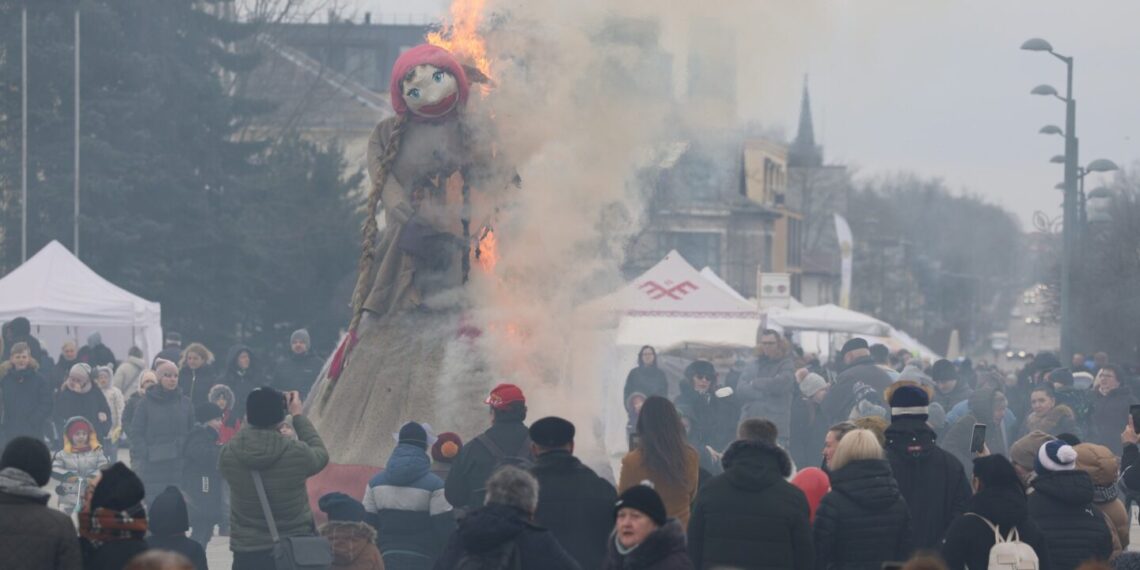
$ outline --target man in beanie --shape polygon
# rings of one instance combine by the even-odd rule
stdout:
[[[801,490],[787,481],[792,471],[791,461],[786,452],[775,444],[775,438],[765,434],[751,439],[740,439],[731,444],[722,457],[724,472],[708,481],[698,492],[688,526],[688,553],[698,568],[757,568],[764,567],[808,570],[814,568],[814,554],[808,500]],[[740,431],[742,437],[762,430],[746,430],[743,423]]]
[[[365,520],[366,513],[362,504],[344,493],[334,492],[321,496],[317,505],[328,517],[328,522],[319,529],[320,535],[328,539],[332,547],[334,561],[329,570],[385,570],[386,566],[376,545],[376,531]],[[399,570],[403,566],[388,566],[392,570]]]
[[[305,481],[320,472],[328,464],[329,455],[319,435],[308,418],[302,415],[302,400],[297,392],[283,394],[271,388],[263,387],[253,390],[247,398],[246,417],[247,425],[222,447],[219,460],[220,470],[230,489],[231,504],[230,519],[230,547],[234,554],[234,570],[273,568],[272,550],[274,545],[254,482],[253,473],[259,472],[280,537],[312,535],[312,519]],[[296,440],[281,435],[278,430],[287,412],[293,416],[293,426],[298,436]]]
[[[787,436],[790,432],[790,413],[796,384],[794,362],[791,351],[786,348],[786,342],[777,331],[767,329],[760,333],[757,347],[758,357],[745,367],[737,384],[736,397],[742,405],[740,419],[765,418],[775,423],[783,439],[782,443],[787,444]]]
[[[464,446],[454,463],[445,485],[446,501],[458,509],[472,509],[484,504],[486,482],[497,468],[504,465],[512,465],[525,469],[531,468],[534,459],[531,449],[531,442],[525,420],[527,411],[525,395],[517,385],[503,383],[496,386],[484,401],[489,407],[492,426]]]
[[[190,520],[186,503],[180,490],[173,486],[169,486],[154,499],[148,512],[149,529],[151,534],[147,539],[148,545],[152,548],[180,553],[190,560],[196,570],[209,570],[204,546],[186,536],[186,532],[190,529]]]
[[[858,384],[868,387],[881,395],[892,383],[890,376],[881,368],[877,366],[870,353],[868,342],[861,338],[853,338],[844,344],[841,352],[844,368],[838,377],[821,404],[829,425],[850,419],[851,411],[858,402],[856,388]]]
[[[614,529],[607,543],[607,556],[601,568],[607,570],[642,569],[667,570],[685,570],[695,567],[687,552],[684,530],[676,519],[667,519],[665,506],[659,495],[651,486],[640,484],[629,488],[620,495],[612,510],[612,516],[615,522]]]
[[[1035,459],[1036,478],[1032,482],[1033,491],[1028,498],[1029,515],[1045,535],[1052,558],[1053,568],[1060,570],[1073,570],[1089,559],[1108,560],[1113,550],[1112,531],[1101,513],[1093,507],[1094,489],[1089,473],[1077,469],[1078,454],[1073,447],[1060,440],[1045,442],[1039,449]]]
[[[962,464],[950,453],[937,446],[935,433],[928,423],[931,389],[911,382],[900,381],[889,387],[885,394],[890,407],[891,424],[885,431],[887,457],[900,490],[909,507],[912,524],[912,539],[916,549],[929,549],[937,547],[951,521],[966,510],[971,494]]]
[[[460,520],[457,530],[450,539],[435,568],[443,569],[464,568],[510,568],[554,570],[577,570],[581,567],[562,547],[551,532],[532,522],[539,498],[539,484],[531,474],[515,466],[508,465],[498,469],[486,483],[486,505],[472,511]]]
[[[290,350],[287,355],[277,362],[273,375],[273,384],[279,391],[296,391],[300,392],[302,399],[306,398],[323,366],[324,360],[311,350],[311,341],[309,332],[303,328],[292,332],[290,339]]]
[[[818,460],[828,428],[831,425],[823,412],[822,403],[829,392],[829,384],[822,376],[805,368],[797,372],[799,380],[797,397],[793,398],[789,452],[796,464],[802,466],[809,466]]]
[[[48,507],[50,493],[41,488],[49,482],[52,469],[51,454],[42,440],[29,437],[16,437],[9,442],[0,456],[0,559],[4,568],[15,570],[80,570],[82,562],[76,531],[71,517]]]
[[[532,447],[536,460],[531,472],[539,482],[539,500],[534,519],[536,523],[549,529],[560,543],[582,568],[599,568],[605,555],[606,540],[609,534],[613,506],[617,496],[614,486],[600,477],[573,455],[575,427],[571,422],[559,417],[547,417],[534,422],[529,430]]]
[[[165,332],[164,347],[158,354],[152,364],[152,368],[156,367],[158,360],[166,360],[172,362],[179,362],[181,357],[182,349],[182,337],[180,333],[173,331]]]
[[[936,391],[932,400],[942,406],[944,410],[950,411],[959,403],[968,399],[971,393],[969,386],[964,382],[960,380],[958,368],[947,359],[940,359],[933,364],[931,371],[932,380],[935,384]]]
[[[364,494],[364,510],[373,515],[372,520],[379,537],[378,546],[386,566],[394,568],[431,569],[455,526],[453,510],[444,497],[444,482],[430,471],[431,461],[427,454],[428,436],[426,429],[418,422],[409,422],[400,427],[398,443],[384,469],[370,480]]]
[[[208,402],[199,404],[195,408],[196,424],[187,437],[182,485],[182,489],[188,497],[190,508],[190,525],[192,529],[191,538],[205,547],[213,536],[214,527],[223,523],[224,512],[222,498],[222,478],[218,468],[218,461],[221,447],[218,443],[223,411],[216,405]]]

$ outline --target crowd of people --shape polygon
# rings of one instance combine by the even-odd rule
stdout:
[[[1131,377],[1108,361],[1062,365],[1050,354],[1040,354],[1015,375],[961,361],[920,362],[856,339],[846,343],[833,367],[804,356],[779,333],[763,330],[751,358],[690,361],[678,383],[671,383],[652,347],[643,348],[625,384],[631,442],[615,481],[590,469],[575,453],[576,425],[554,415],[528,423],[527,395],[515,384],[499,384],[484,399],[490,425],[480,434],[433,433],[429,425],[410,420],[400,428],[395,449],[363,489],[337,489],[315,501],[327,522],[317,527],[306,481],[326,468],[330,455],[302,406],[305,368],[283,381],[264,374],[249,347],[234,347],[222,373],[211,373],[212,354],[198,343],[179,350],[174,342],[148,366],[139,355],[117,364],[103,349],[60,356],[77,360],[57,386],[41,374],[32,337],[9,335],[0,388],[5,445],[0,462],[0,558],[8,568],[206,568],[205,547],[217,533],[227,534],[235,570],[280,568],[281,553],[290,551],[329,569],[553,569],[666,570],[734,568],[879,568],[895,563],[912,568],[976,569],[1006,567],[1069,570],[1139,565],[1140,553],[1128,553],[1131,501],[1140,495],[1140,437],[1129,413]],[[308,337],[298,330],[291,346],[298,357],[309,354]],[[129,443],[129,463],[121,462],[112,447]]]

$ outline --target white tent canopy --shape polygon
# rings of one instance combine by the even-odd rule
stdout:
[[[885,337],[889,335],[892,328],[889,324],[870,316],[832,304],[827,304],[803,309],[787,311],[773,311],[768,315],[771,321],[786,329],[793,329]]]
[[[620,315],[615,344],[622,346],[652,345],[663,351],[689,342],[717,346],[754,346],[761,315],[756,306],[746,300],[714,274],[710,277],[697,271],[677,251],[671,251],[656,265],[615,293],[587,304],[582,309],[586,311],[609,311]]]
[[[52,241],[32,257],[0,280],[0,322],[7,322],[18,317],[25,317],[31,321],[34,335],[41,341],[45,350],[54,356],[65,341],[72,340],[82,346],[90,333],[99,332],[104,342],[119,359],[124,359],[130,346],[139,346],[148,362],[162,349],[161,304],[143,299],[107,281],[84,264],[57,241]]]

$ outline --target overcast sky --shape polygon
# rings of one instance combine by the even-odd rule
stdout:
[[[1063,153],[1063,139],[1035,134],[1045,124],[1064,126],[1064,105],[1055,99],[1028,95],[1033,86],[1048,82],[1064,92],[1064,64],[1048,55],[1018,50],[1023,40],[1037,36],[1049,40],[1058,52],[1076,57],[1075,85],[1082,164],[1103,156],[1124,166],[1140,159],[1140,0],[819,0],[817,10],[782,17],[782,2],[769,2],[773,17],[756,23],[756,33],[780,39],[741,69],[740,118],[795,131],[802,75],[809,72],[818,139],[824,144],[827,160],[855,166],[861,175],[902,170],[943,178],[955,189],[980,195],[1015,212],[1027,230],[1034,210],[1058,214],[1061,194],[1052,187],[1063,178],[1062,166],[1047,163],[1050,156]],[[445,0],[339,0],[359,14],[371,10],[375,21],[437,18],[448,4]],[[1099,175],[1091,175],[1088,188],[1097,187]]]

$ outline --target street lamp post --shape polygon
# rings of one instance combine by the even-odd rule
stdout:
[[[1063,243],[1061,281],[1061,346],[1062,362],[1069,362],[1073,352],[1073,313],[1071,272],[1076,243],[1078,166],[1079,143],[1075,130],[1076,104],[1073,94],[1073,57],[1057,54],[1046,40],[1034,38],[1027,41],[1021,46],[1022,50],[1047,52],[1065,63],[1067,68],[1066,96],[1062,98],[1057,95],[1055,90],[1046,86],[1040,86],[1032,91],[1033,94],[1055,96],[1066,102],[1065,149],[1065,158],[1064,193],[1062,223],[1062,237]]]

